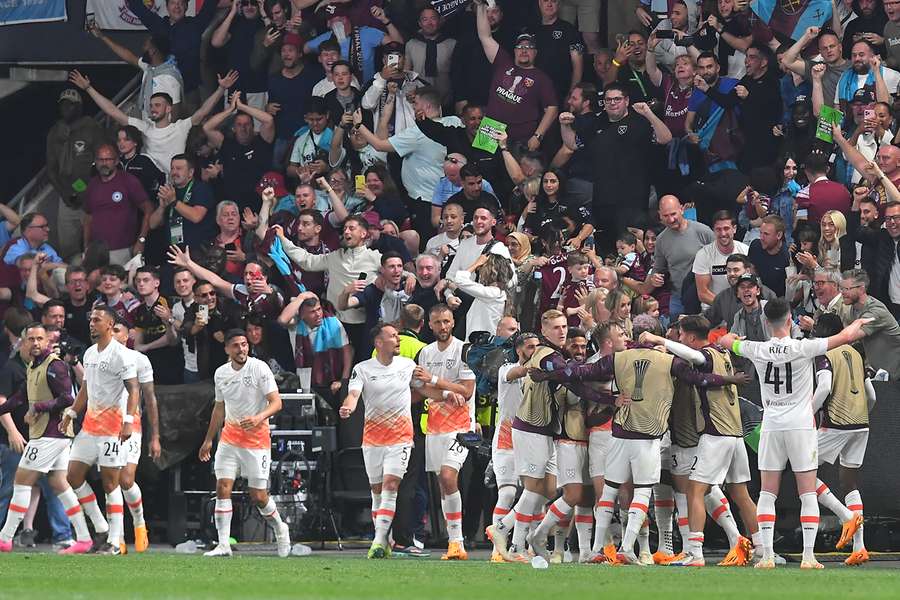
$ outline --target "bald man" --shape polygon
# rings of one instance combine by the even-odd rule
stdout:
[[[667,227],[657,238],[651,275],[643,282],[628,278],[623,278],[623,284],[643,294],[648,294],[668,281],[671,283],[672,293],[669,306],[670,316],[673,320],[683,313],[682,285],[686,277],[692,276],[692,266],[695,257],[702,247],[715,241],[715,235],[707,225],[686,219],[681,201],[675,195],[665,195],[660,200],[658,209],[660,221]]]

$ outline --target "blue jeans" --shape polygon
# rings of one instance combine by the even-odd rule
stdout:
[[[201,381],[200,376],[199,378],[199,373],[190,371],[184,368],[183,375],[183,383],[188,384],[197,383]]]
[[[46,507],[48,518],[52,533],[52,542],[73,539],[71,524],[60,501],[50,486],[46,476],[42,476],[38,483],[41,490]],[[9,504],[11,500],[15,475],[21,455],[15,452],[8,445],[0,445],[0,522],[5,522]]]
[[[674,322],[678,320],[678,316],[684,312],[684,306],[681,297],[673,293],[670,297],[669,304],[669,323]]]

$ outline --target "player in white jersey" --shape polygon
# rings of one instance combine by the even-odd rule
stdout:
[[[505,518],[508,522],[507,527],[513,526],[513,519],[516,527],[524,527],[531,521],[532,515],[518,515],[512,510],[516,499],[519,479],[515,464],[515,459],[512,438],[512,424],[523,397],[522,385],[528,369],[525,365],[534,353],[539,343],[538,335],[524,332],[515,339],[515,350],[518,358],[517,362],[503,365],[498,369],[497,422],[492,441],[492,464],[498,489],[498,499],[493,512],[492,525],[486,529],[486,535],[490,538],[498,526]],[[512,559],[504,550],[505,556],[495,547],[491,558],[491,562],[505,562]],[[519,537],[524,540],[524,530]]]
[[[368,553],[368,558],[387,558],[390,554],[389,533],[395,513],[399,486],[407,468],[413,444],[413,432],[410,383],[417,364],[412,360],[398,355],[400,342],[397,329],[391,325],[380,323],[371,332],[375,348],[375,357],[361,362],[354,366],[348,386],[348,393],[339,410],[340,417],[346,419],[355,411],[361,395],[364,403],[365,415],[362,444],[363,455],[373,498],[372,512],[375,516],[375,537]]]
[[[98,534],[108,531],[107,542],[97,548],[97,553],[118,555],[124,528],[123,515],[123,498],[120,486],[120,472],[127,459],[125,444],[132,435],[134,416],[139,400],[139,387],[133,355],[113,337],[113,328],[117,318],[115,311],[106,305],[99,305],[91,311],[89,326],[92,338],[96,343],[86,351],[83,359],[84,379],[73,406],[65,411],[60,427],[65,431],[81,413],[85,413],[82,428],[72,444],[68,473],[68,480]],[[106,509],[108,524],[100,512],[94,492],[86,482],[87,473],[94,464],[99,465],[102,483],[106,496]]]
[[[140,553],[146,551],[149,545],[147,529],[145,524],[141,490],[135,480],[136,469],[140,459],[142,447],[141,407],[139,403],[134,415],[133,432],[126,444],[126,463],[120,474],[120,485],[125,503],[128,507],[133,522],[135,550]],[[150,431],[149,452],[152,459],[158,459],[161,452],[157,403],[155,395],[153,367],[148,357],[143,353],[129,349],[135,362],[138,381],[141,389],[141,397],[146,409]],[[129,324],[119,316],[113,330],[114,339],[127,348],[129,333]],[[123,538],[119,547],[122,553],[126,553],[126,546]]]
[[[233,512],[231,494],[235,479],[242,477],[247,478],[250,497],[267,523],[273,527],[279,557],[288,557],[291,548],[288,525],[282,520],[275,504],[268,493],[271,445],[268,419],[282,409],[282,403],[272,371],[263,361],[249,356],[249,345],[245,330],[232,329],[225,333],[225,350],[230,360],[217,369],[214,375],[215,403],[206,437],[199,451],[199,460],[206,462],[210,460],[213,441],[221,429],[221,435],[214,459],[214,466],[217,479],[216,493],[215,520],[219,544],[203,556],[214,557],[231,556],[230,537]]]
[[[758,463],[761,473],[761,490],[757,508],[757,517],[762,539],[763,555],[756,568],[775,568],[773,544],[776,500],[780,485],[781,474],[790,460],[801,502],[800,519],[804,546],[801,568],[824,568],[814,556],[814,545],[818,529],[819,509],[816,494],[816,476],[818,464],[818,446],[813,413],[813,359],[840,345],[851,343],[864,337],[861,327],[870,319],[858,319],[838,334],[825,339],[791,340],[791,322],[790,306],[785,300],[778,298],[769,301],[763,309],[774,337],[766,342],[743,341],[729,333],[719,340],[722,347],[730,347],[736,355],[752,360],[759,377],[764,412],[762,424]]]
[[[421,350],[418,359],[419,366],[415,369],[413,386],[424,396],[429,398],[426,440],[426,471],[437,473],[442,497],[442,507],[447,526],[449,541],[448,550],[441,560],[467,560],[467,555],[463,544],[462,525],[462,501],[458,486],[458,474],[468,454],[468,450],[457,441],[456,434],[472,431],[474,424],[474,406],[475,376],[463,359],[462,352],[464,343],[452,335],[454,324],[453,313],[446,304],[437,304],[429,312],[429,324],[437,340]]]
[[[0,531],[0,552],[11,552],[14,533],[24,518],[30,502],[32,490],[42,476],[46,475],[50,486],[57,495],[75,529],[77,541],[67,548],[60,550],[60,554],[78,554],[88,552],[92,546],[90,534],[76,495],[66,480],[72,430],[59,430],[62,411],[73,403],[69,366],[50,351],[45,327],[37,322],[26,327],[22,335],[19,357],[28,359],[25,381],[20,388],[0,405],[0,415],[4,416],[24,404],[29,407],[24,419],[29,428],[29,440],[23,452],[16,471],[5,523]]]

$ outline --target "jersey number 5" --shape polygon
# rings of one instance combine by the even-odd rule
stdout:
[[[786,394],[792,394],[792,368],[790,362],[785,363],[785,379],[781,380],[781,367],[775,367],[772,362],[768,362],[767,365],[764,383],[773,386],[775,394],[781,394],[781,385],[784,385]]]

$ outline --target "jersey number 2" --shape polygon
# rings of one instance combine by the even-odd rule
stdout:
[[[792,368],[790,362],[785,363],[785,379],[781,380],[781,371],[780,367],[775,367],[772,362],[768,362],[767,364],[764,382],[765,383],[773,386],[775,394],[781,394],[781,385],[784,385],[786,394],[792,394]]]

